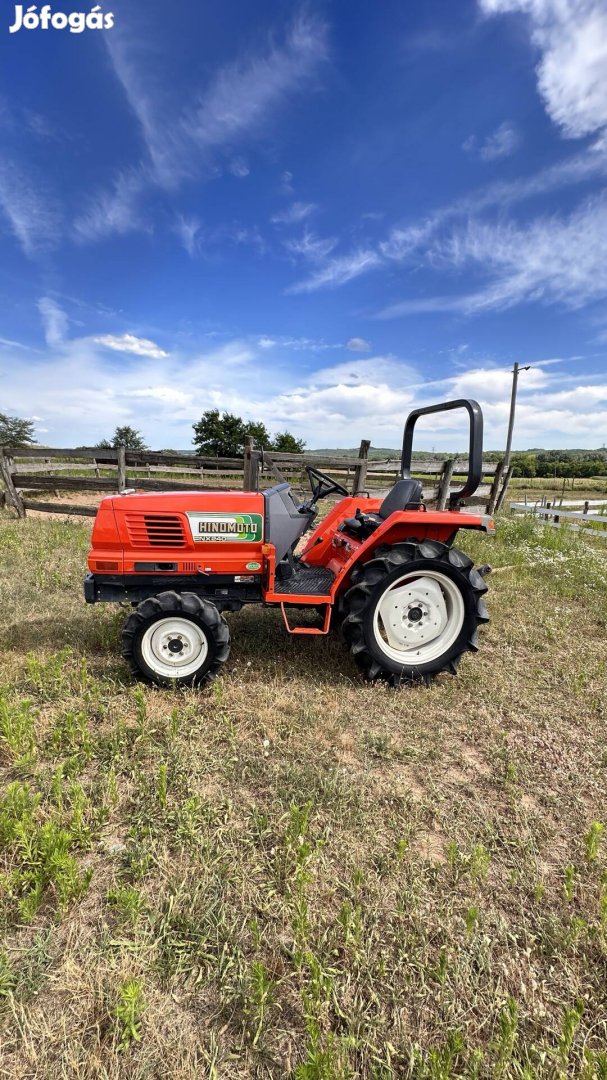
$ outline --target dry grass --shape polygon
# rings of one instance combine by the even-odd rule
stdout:
[[[20,523],[0,515],[0,757],[2,768],[0,915],[0,1075],[12,1078],[296,1078],[302,1080],[480,1077],[607,1077],[607,837],[601,837],[607,802],[607,575],[604,557],[576,536],[523,521],[503,523],[496,541],[470,536],[462,542],[478,560],[509,568],[490,579],[490,622],[479,654],[464,661],[459,678],[399,692],[363,685],[338,640],[287,638],[278,613],[251,608],[231,617],[233,659],[212,691],[178,693],[142,688],[131,681],[119,656],[118,639],[123,613],[112,607],[85,607],[80,592],[89,532],[87,525],[34,518]]]

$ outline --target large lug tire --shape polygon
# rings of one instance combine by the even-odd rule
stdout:
[[[384,545],[377,549],[372,559],[353,571],[350,587],[344,595],[342,633],[358,666],[368,680],[383,679],[395,685],[429,682],[441,672],[456,674],[460,659],[466,651],[478,651],[477,627],[489,620],[483,597],[488,587],[466,554],[443,543],[427,540],[419,542],[412,540],[392,546]]]
[[[166,591],[143,601],[125,622],[122,638],[122,654],[128,661],[132,672],[137,678],[163,686],[194,686],[213,679],[229,656],[230,648],[230,637],[227,623],[214,604],[194,593]]]

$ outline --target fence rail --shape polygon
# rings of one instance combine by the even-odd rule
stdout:
[[[593,535],[602,539],[607,539],[607,500],[584,500],[582,510],[568,510],[561,505],[557,506],[548,501],[533,504],[525,502],[514,502],[509,505],[515,513],[529,515],[551,526],[558,527],[564,526],[574,531]],[[598,508],[595,512],[590,509],[591,505]]]
[[[269,452],[257,449],[250,438],[246,441],[243,457],[218,457],[113,448],[90,448],[0,447],[0,474],[5,489],[0,494],[0,505],[7,502],[21,518],[29,511],[94,516],[95,506],[64,501],[49,502],[48,493],[78,492],[82,494],[117,492],[132,488],[139,491],[239,489],[252,492],[270,486],[278,480],[288,480],[297,490],[306,487],[305,466],[310,465],[324,470],[354,493],[367,492],[372,495],[384,494],[400,475],[400,461],[395,458],[369,460],[370,441],[362,439],[357,457]],[[456,486],[458,477],[467,473],[468,460],[458,458],[449,460],[424,459],[413,462],[413,473],[422,480],[424,497],[442,509],[447,505],[451,483]],[[503,497],[509,476],[502,479],[502,463],[484,462],[483,474],[494,483],[481,486],[471,504],[489,503],[487,509],[491,512]]]

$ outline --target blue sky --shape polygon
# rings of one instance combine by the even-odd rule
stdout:
[[[421,5],[385,0],[380,4],[226,0],[221,4],[107,0],[115,25],[107,30],[8,29],[15,20],[14,5],[4,5],[0,33],[0,411],[35,417],[39,439],[49,445],[92,444],[124,422],[139,427],[152,447],[190,446],[192,424],[207,407],[225,408],[303,436],[310,446],[356,445],[363,436],[382,446],[398,446],[405,415],[412,406],[454,396],[477,396],[485,410],[487,448],[504,445],[512,361],[534,365],[522,375],[515,446],[600,446],[607,438],[607,7],[605,0],[427,0]],[[452,448],[464,445],[463,421],[451,414],[420,433],[420,447]],[[68,3],[52,5],[54,12],[90,9]]]

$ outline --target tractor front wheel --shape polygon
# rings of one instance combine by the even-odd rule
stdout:
[[[125,622],[122,638],[123,645],[122,654],[129,662],[132,673],[138,678],[164,686],[194,686],[213,679],[228,657],[230,649],[230,637],[227,623],[214,604],[194,593],[166,591],[143,601]]]
[[[462,655],[467,651],[477,651],[477,626],[489,620],[483,597],[488,588],[466,554],[445,544],[429,540],[418,542],[412,540],[392,546],[382,546],[371,560],[354,571],[351,588],[344,595],[342,633],[357,664],[367,679],[384,679],[397,686],[403,683],[430,682],[434,676],[444,671],[455,674]]]

